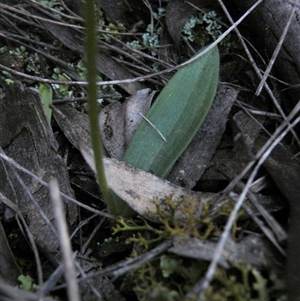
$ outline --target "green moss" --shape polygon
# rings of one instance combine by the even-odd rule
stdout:
[[[208,261],[186,258],[168,253],[165,253],[144,264],[137,270],[132,273],[132,278],[135,284],[134,290],[139,300],[155,301],[166,300],[174,301],[185,300],[197,300],[197,296],[187,299],[186,296],[197,283],[205,276],[209,263]],[[161,224],[149,224],[145,219],[135,220],[131,219],[125,220],[122,217],[114,228],[115,232],[126,231],[132,231],[133,235],[128,242],[133,242],[143,246],[145,251],[162,241],[173,236],[180,237],[186,236],[204,239],[208,239],[217,234],[219,230],[215,224],[209,217],[210,205],[206,204],[203,209],[203,213],[201,218],[196,218],[192,213],[195,205],[192,201],[188,201],[188,205],[181,203],[175,205],[171,198],[167,200],[170,216],[166,216],[161,210],[157,201],[156,212],[160,217]],[[218,268],[210,285],[205,292],[205,297],[204,301],[247,301],[283,300],[284,292],[280,293],[276,293],[270,289],[270,283],[268,283],[269,275],[264,275],[258,270],[247,264],[231,264],[229,268]],[[187,219],[184,223],[174,219],[176,210],[180,210],[185,212]],[[226,204],[222,210],[224,216],[228,216],[232,204]],[[237,227],[234,227],[232,234],[233,239],[237,236]],[[147,230],[148,236],[143,235]],[[149,237],[149,232],[153,234]]]
[[[135,285],[134,290],[138,296],[138,300],[156,301],[165,300],[177,301],[178,300],[197,300],[197,296],[186,298],[186,296],[190,291],[205,275],[208,263],[203,261],[187,259],[181,258],[177,256],[167,254],[151,261],[144,265],[134,273]],[[213,280],[204,295],[204,301],[247,301],[284,300],[283,295],[278,296],[270,290],[266,279],[259,271],[247,264],[237,264],[228,269],[220,268],[216,270]]]

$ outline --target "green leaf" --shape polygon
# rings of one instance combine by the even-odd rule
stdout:
[[[20,287],[22,289],[28,292],[30,292],[32,288],[33,283],[33,279],[28,275],[24,276],[26,275],[23,275],[23,274],[18,277],[18,281],[20,281],[21,282]]]
[[[146,116],[147,120],[143,121],[137,130],[125,153],[123,160],[133,166],[146,171],[150,171],[160,177],[164,177],[170,170],[176,161],[182,154],[189,144],[202,123],[210,108],[215,96],[217,87],[219,71],[219,55],[217,47],[214,48],[198,59],[180,70],[175,74],[159,95]],[[161,133],[165,139],[162,138]]]
[[[165,255],[162,255],[160,259],[160,267],[162,271],[163,277],[167,278],[172,274],[181,269],[182,261],[180,260],[173,259]]]
[[[39,86],[39,90],[44,107],[45,112],[47,117],[50,122],[51,119],[52,111],[50,107],[50,106],[52,103],[53,98],[53,94],[52,89],[50,85],[46,83],[40,83]]]

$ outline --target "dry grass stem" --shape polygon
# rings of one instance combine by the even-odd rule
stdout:
[[[67,224],[63,207],[63,203],[61,199],[59,187],[58,183],[56,179],[51,179],[49,182],[49,186],[50,198],[52,202],[54,217],[57,229],[59,243],[62,256],[62,263],[64,266],[64,271],[65,279],[67,283],[67,288],[68,296],[69,300],[76,301],[80,301],[79,289],[78,284],[76,278],[76,273],[74,263],[73,254],[70,241]]]

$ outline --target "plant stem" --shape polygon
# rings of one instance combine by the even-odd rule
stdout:
[[[114,202],[112,198],[111,193],[106,180],[103,158],[103,149],[99,126],[98,123],[98,114],[97,91],[96,79],[97,75],[97,42],[95,12],[94,0],[86,0],[85,8],[86,30],[86,40],[85,44],[87,67],[87,73],[88,87],[87,85],[88,96],[89,116],[92,145],[93,149],[98,181],[110,213],[115,214]]]

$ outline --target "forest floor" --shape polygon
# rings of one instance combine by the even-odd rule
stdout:
[[[299,118],[299,88],[280,77],[281,71],[274,58],[274,68],[268,73],[267,69],[271,56],[259,32],[253,32],[251,21],[243,20],[239,29],[245,45],[233,30],[222,37],[231,24],[218,1],[101,1],[95,7],[98,41],[98,80],[99,123],[106,155],[105,167],[111,170],[110,188],[128,204],[115,212],[127,213],[129,206],[139,213],[125,218],[114,215],[107,208],[88,155],[82,149],[91,150],[89,126],[84,16],[84,7],[81,1],[0,1],[0,198],[1,212],[0,235],[0,300],[221,300],[295,300],[300,289],[298,245],[300,229],[299,220],[300,137]],[[130,143],[127,138],[132,123],[139,123],[147,117],[132,118],[130,112],[138,110],[140,116],[145,116],[150,106],[178,70],[180,66],[221,37],[218,42],[219,60],[209,59],[199,83],[193,87],[189,85],[198,74],[196,67],[176,84],[174,100],[177,95],[202,95],[208,86],[217,86],[214,102],[190,144],[162,180],[151,167],[144,172],[119,162]],[[172,111],[179,104],[174,102],[169,112],[163,112],[163,118],[177,120]],[[236,21],[245,15],[229,4],[230,11]],[[209,75],[219,67],[219,82],[210,82]],[[177,130],[183,130],[190,119],[183,116]],[[164,137],[157,128],[157,137],[162,141]],[[189,66],[202,62],[200,57]],[[173,149],[182,147],[174,142]],[[124,198],[123,191],[131,191]]]

